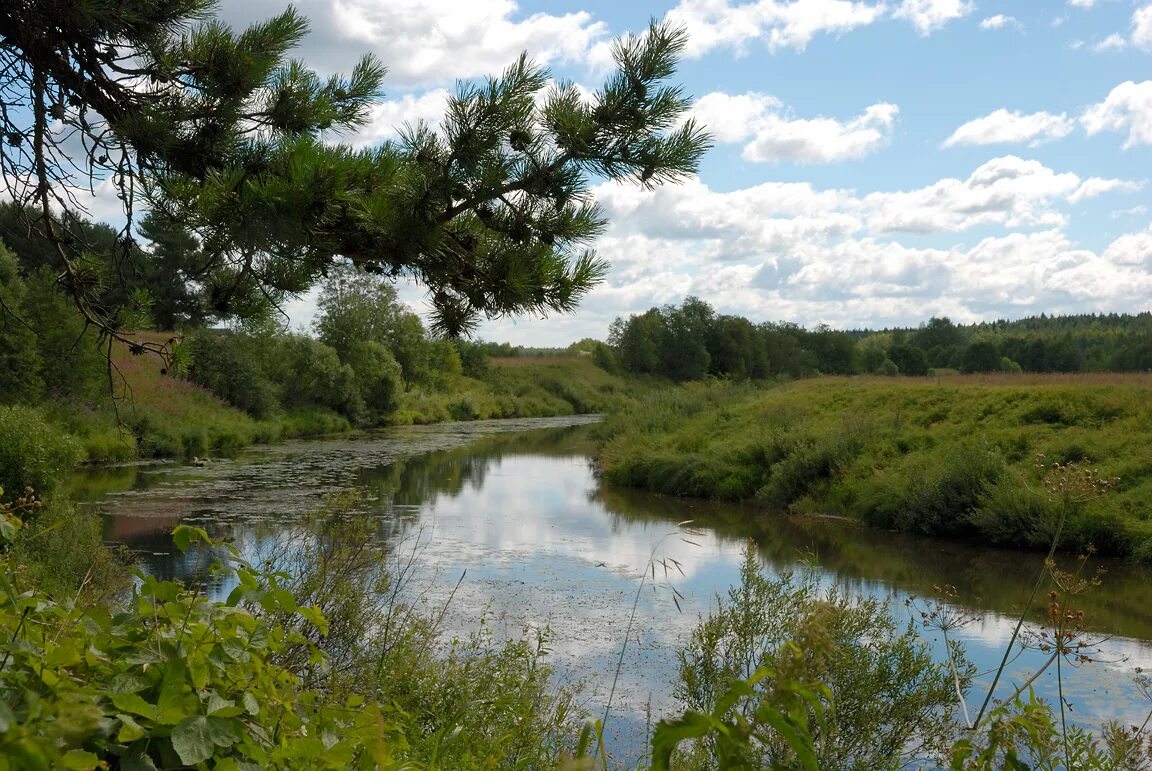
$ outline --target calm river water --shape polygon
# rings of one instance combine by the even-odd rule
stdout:
[[[647,713],[655,719],[674,710],[675,654],[701,616],[736,579],[746,545],[752,542],[769,571],[816,569],[821,581],[892,600],[895,613],[905,614],[905,597],[931,595],[935,584],[954,584],[961,602],[982,617],[961,635],[980,668],[995,666],[1041,562],[1040,555],[868,531],[839,520],[766,516],[748,507],[708,504],[600,487],[589,463],[588,417],[452,424],[389,430],[356,438],[296,442],[258,448],[199,466],[160,464],[87,470],[73,478],[73,496],[102,508],[106,538],[133,548],[147,571],[166,577],[193,578],[205,569],[196,556],[174,552],[167,534],[180,522],[202,526],[215,536],[230,536],[244,553],[255,554],[313,511],[326,494],[355,489],[365,490],[364,515],[376,518],[378,536],[390,554],[416,556],[411,597],[437,614],[449,597],[448,634],[468,634],[484,619],[498,634],[520,635],[525,628],[551,627],[552,661],[563,681],[584,683],[585,706],[598,715],[610,688],[640,577],[653,555],[675,558],[684,569],[667,580],[683,595],[679,611],[660,570],[656,590],[643,589],[628,645],[608,731],[620,756],[634,755],[643,742]],[[1093,663],[1074,670],[1067,693],[1076,720],[1090,725],[1111,717],[1139,724],[1149,709],[1132,684],[1136,667],[1152,668],[1152,575],[1145,569],[1110,564],[1103,586],[1090,596],[1088,622],[1111,663]],[[1029,675],[1037,657],[1025,653],[1010,670],[1016,678]],[[687,519],[703,533],[688,543],[676,533],[676,523]],[[1055,693],[1054,674],[1045,674],[1035,685],[1042,696]]]

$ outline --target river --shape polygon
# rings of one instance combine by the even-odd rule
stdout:
[[[85,470],[71,480],[71,495],[102,510],[107,540],[128,545],[148,573],[187,580],[204,574],[204,556],[176,553],[167,534],[179,523],[194,524],[232,540],[244,554],[255,555],[314,511],[327,494],[360,489],[362,515],[374,518],[374,531],[389,554],[414,561],[410,597],[434,614],[448,603],[447,634],[468,634],[483,621],[498,634],[519,635],[529,628],[551,628],[551,659],[564,683],[582,683],[585,707],[600,715],[623,647],[624,657],[607,733],[618,757],[635,757],[643,743],[647,721],[675,711],[676,653],[702,615],[736,581],[746,545],[752,543],[768,571],[815,570],[821,582],[892,600],[894,612],[904,615],[906,597],[932,595],[934,585],[955,585],[958,602],[981,618],[959,634],[980,669],[994,667],[1041,564],[1041,555],[870,531],[841,520],[768,516],[755,508],[676,499],[599,486],[590,463],[589,417],[446,424],[392,429],[352,438],[302,441],[255,448],[198,465],[144,464]],[[1065,689],[1075,720],[1091,726],[1111,717],[1139,725],[1150,707],[1133,686],[1135,667],[1152,667],[1152,573],[1136,566],[1108,563],[1103,585],[1087,598],[1087,627],[1101,643],[1103,661],[1075,668]],[[673,558],[682,568],[665,577],[663,569],[640,591],[635,621],[628,622],[642,573],[651,578],[652,558]],[[1018,680],[1034,668],[1039,654],[1024,653],[1009,671]],[[1048,672],[1035,683],[1039,695],[1054,697],[1054,675]],[[694,535],[685,535],[675,524],[691,519]],[[924,632],[938,652],[941,641]]]

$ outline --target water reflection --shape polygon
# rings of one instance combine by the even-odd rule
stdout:
[[[465,424],[385,432],[352,440],[287,444],[216,461],[203,468],[139,466],[112,479],[89,477],[107,511],[106,536],[136,549],[148,570],[163,576],[188,579],[203,574],[204,557],[173,555],[167,534],[178,521],[196,523],[217,536],[229,535],[246,554],[259,555],[304,519],[326,494],[356,489],[364,491],[354,514],[372,518],[374,536],[388,554],[415,556],[414,599],[436,613],[451,597],[448,631],[467,635],[482,619],[499,633],[518,634],[526,627],[551,627],[554,659],[565,679],[585,682],[589,708],[603,704],[624,640],[629,639],[615,701],[622,719],[612,724],[626,755],[642,735],[646,708],[657,717],[675,708],[670,696],[677,650],[712,601],[736,580],[744,546],[751,541],[766,565],[775,570],[816,569],[823,583],[839,583],[862,593],[890,599],[901,612],[905,596],[929,594],[935,584],[954,584],[963,602],[984,616],[966,635],[978,665],[995,662],[1040,563],[1040,556],[860,529],[840,520],[773,517],[748,507],[709,504],[599,487],[587,459],[587,430],[552,420],[550,430],[508,433],[540,422]],[[1101,591],[1091,601],[1089,620],[1095,630],[1114,637],[1108,649],[1131,660],[1123,666],[1094,666],[1078,671],[1070,688],[1077,718],[1089,722],[1112,716],[1138,722],[1144,716],[1128,680],[1131,666],[1152,664],[1148,571],[1114,564]],[[640,574],[651,573],[652,557],[673,559],[682,567],[666,577],[661,568],[636,596]],[[690,519],[702,534],[685,540],[674,525]],[[1025,656],[1014,665],[1019,678],[1034,662]],[[667,585],[672,584],[685,596],[678,611]],[[1055,688],[1046,676],[1037,683],[1041,693]],[[628,616],[637,600],[637,621],[629,631]]]

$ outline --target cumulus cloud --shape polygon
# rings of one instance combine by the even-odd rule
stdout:
[[[946,178],[920,188],[900,191],[877,191],[861,196],[848,189],[819,190],[808,183],[768,183],[726,193],[714,192],[697,179],[680,186],[645,191],[614,184],[600,185],[595,194],[612,222],[611,233],[689,240],[710,253],[715,242],[732,259],[755,254],[788,254],[810,243],[906,232],[921,234],[957,233],[984,226],[1019,227],[1050,227],[1062,225],[1066,218],[1064,208],[1095,196],[1139,189],[1141,182],[1080,176],[1072,172],[1057,172],[1036,161],[1005,155],[982,164],[965,179]]]
[[[1131,43],[1137,47],[1145,49],[1152,48],[1152,3],[1138,9],[1134,12],[1130,22],[1131,30]]]
[[[368,124],[358,131],[355,144],[362,145],[376,144],[381,141],[398,137],[403,127],[423,122],[434,128],[438,126],[445,113],[445,109],[450,95],[446,89],[435,89],[419,95],[408,95],[396,100],[387,100],[374,106]]]
[[[689,33],[688,56],[699,56],[718,47],[731,47],[739,49],[753,41],[761,41],[772,50],[786,48],[802,50],[819,34],[839,35],[876,22],[884,16],[885,8],[882,3],[857,2],[852,0],[759,0],[755,2],[741,3],[728,0],[682,0],[667,15],[669,19],[685,26]]]
[[[606,283],[582,307],[581,317],[602,319],[605,327],[611,318],[696,294],[725,311],[759,319],[788,319],[811,325],[820,321],[842,326],[908,324],[942,312],[961,321],[990,316],[1133,306],[1152,286],[1152,230],[1123,237],[1099,254],[1076,245],[1064,231],[1069,208],[1090,198],[1140,189],[1141,182],[1091,177],[1051,169],[1036,161],[1007,155],[980,165],[965,178],[947,178],[919,188],[863,193],[841,188],[820,189],[805,182],[773,182],[727,192],[714,191],[697,178],[681,186],[645,191],[606,182],[594,191],[612,223],[597,249],[615,266]],[[909,232],[919,238],[945,235],[948,241],[970,232],[979,240],[947,247],[914,245],[903,241]],[[1125,286],[1117,286],[1112,276],[1122,276]]]
[[[982,19],[979,24],[980,28],[986,30],[996,30],[1011,27],[1020,30],[1024,29],[1022,23],[1014,17],[1001,14],[998,14]]]
[[[771,96],[754,93],[732,95],[716,92],[701,98],[693,107],[692,115],[709,128],[718,142],[747,142],[742,153],[743,159],[754,162],[770,162],[827,163],[863,157],[889,143],[899,110],[895,104],[879,103],[869,106],[859,115],[846,121],[826,117],[806,118],[794,117],[779,100]]]
[[[687,55],[696,57],[723,46],[743,50],[751,42],[760,42],[772,50],[786,49],[803,50],[819,35],[839,35],[891,18],[910,22],[922,35],[927,35],[972,12],[976,6],[969,0],[903,0],[897,5],[876,0],[869,2],[862,0],[758,0],[743,3],[730,0],[681,0],[667,17],[685,26],[690,34]]]
[[[908,20],[923,35],[927,35],[940,29],[950,22],[968,15],[975,9],[975,4],[969,0],[903,0],[893,12],[893,17]]]
[[[524,50],[539,63],[584,61],[593,47],[610,35],[607,26],[586,12],[560,13],[525,13],[514,0],[391,0],[385,3],[374,0],[301,0],[294,5],[311,21],[312,32],[298,53],[312,65],[326,71],[348,70],[360,55],[371,51],[389,67],[389,85],[404,87],[421,86],[500,72]],[[280,0],[249,0],[221,4],[220,16],[231,24],[242,25],[262,20],[285,9]]]
[[[1075,124],[1064,112],[1058,115],[1045,112],[1026,114],[1001,108],[985,116],[965,123],[956,129],[943,144],[944,148],[969,144],[982,145],[1002,143],[1026,143],[1030,146],[1035,146],[1043,142],[1061,139],[1071,132]]]
[[[1128,34],[1112,33],[1089,46],[1092,51],[1097,52],[1118,51],[1132,46],[1145,50],[1152,50],[1152,4],[1147,4],[1134,11],[1130,19]],[[1081,42],[1073,48],[1081,48],[1085,44]]]
[[[1083,179],[1073,172],[1056,172],[1037,161],[1022,159],[1016,156],[1005,156],[985,162],[965,179],[945,178],[925,187],[909,191],[869,193],[860,201],[869,229],[878,233],[910,232],[919,233],[959,232],[980,226],[996,225],[1010,228],[1064,225],[1067,215],[1056,205],[1062,203],[1073,204],[1109,191],[1138,189],[1139,182],[1095,178]]]
[[[1127,81],[1114,87],[1103,101],[1086,109],[1081,116],[1080,122],[1090,136],[1106,131],[1127,133],[1123,146],[1125,149],[1152,143],[1152,80],[1139,82]]]

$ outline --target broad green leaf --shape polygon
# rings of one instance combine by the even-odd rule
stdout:
[[[236,706],[234,701],[222,697],[214,691],[209,693],[206,711],[209,715],[215,714],[222,710],[233,708]]]
[[[239,741],[244,735],[244,726],[238,719],[219,716],[208,716],[207,725],[210,738],[215,745],[222,747],[229,747]]]
[[[72,769],[91,769],[97,766],[101,760],[93,753],[76,749],[73,749],[64,754],[60,761],[63,768]]]
[[[148,739],[138,741],[130,747],[127,753],[121,757],[120,766],[121,771],[157,771],[157,767],[151,758],[147,753]]]
[[[135,693],[115,693],[109,696],[114,706],[121,711],[155,720],[157,715],[157,709],[155,705],[146,701],[139,695]]]
[[[121,727],[117,735],[117,741],[124,743],[130,743],[144,737],[147,732],[129,715],[121,713],[115,716],[121,723]]]
[[[175,545],[181,552],[185,552],[192,543],[203,543],[208,545],[212,545],[212,540],[204,529],[185,525],[179,525],[173,530],[172,535]]]
[[[215,743],[213,742],[207,718],[203,716],[197,715],[184,719],[172,729],[171,740],[174,749],[185,764],[194,765],[211,758],[215,751]]]

